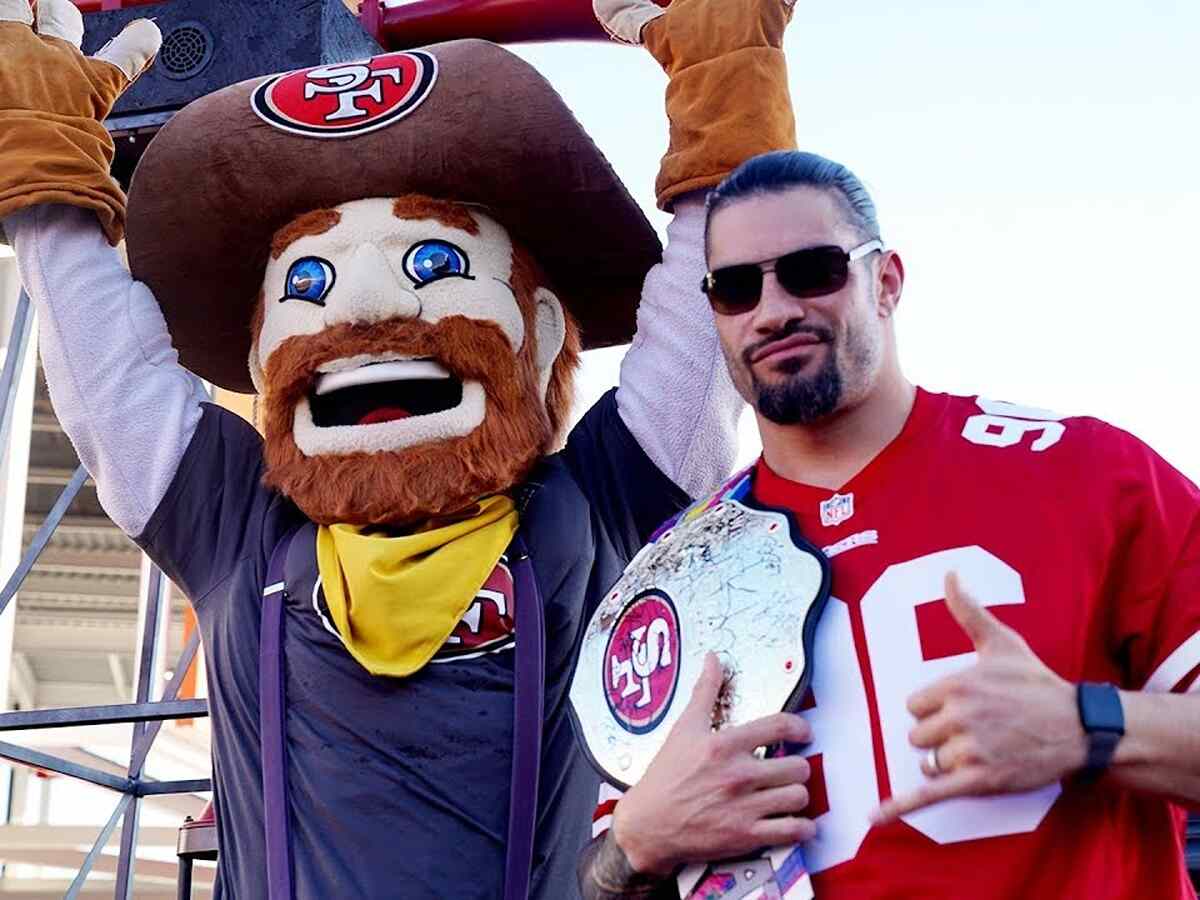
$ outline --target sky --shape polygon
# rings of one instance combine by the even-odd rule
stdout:
[[[886,241],[902,253],[908,276],[897,325],[902,363],[909,378],[925,387],[1100,417],[1138,435],[1194,480],[1200,480],[1200,430],[1195,421],[1200,382],[1200,255],[1196,248],[1200,187],[1200,5],[1195,0],[1007,2],[818,3],[799,0],[785,42],[800,147],[848,164],[875,196]],[[668,218],[653,209],[652,182],[667,138],[662,98],[666,78],[645,50],[614,45],[565,43],[514,47],[557,87],[661,231]],[[615,382],[621,350],[588,353],[580,396],[586,403]],[[743,427],[743,460],[757,455],[757,435],[748,416]]]

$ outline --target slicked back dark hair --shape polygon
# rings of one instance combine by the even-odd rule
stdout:
[[[868,192],[856,175],[843,165],[813,153],[798,151],[775,151],[751,158],[738,167],[708,194],[706,205],[706,254],[708,247],[708,235],[713,215],[719,210],[738,200],[752,196],[777,193],[798,187],[810,187],[829,191],[838,200],[849,223],[859,231],[864,241],[882,238],[875,205]]]

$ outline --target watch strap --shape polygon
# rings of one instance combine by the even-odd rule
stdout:
[[[1080,720],[1088,739],[1088,753],[1085,771],[1092,775],[1099,775],[1108,767],[1119,741],[1125,732],[1124,717],[1119,692],[1115,685],[1108,683],[1083,682],[1077,685],[1077,702]]]

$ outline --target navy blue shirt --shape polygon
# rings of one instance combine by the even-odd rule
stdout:
[[[503,892],[512,739],[513,663],[512,641],[492,641],[479,653],[467,653],[457,637],[434,662],[408,678],[372,677],[349,655],[324,615],[315,554],[315,527],[286,498],[264,487],[261,438],[246,422],[218,407],[208,404],[171,487],[138,542],[189,597],[197,613],[207,664],[220,856],[217,897],[257,900],[266,896],[258,698],[258,659],[261,598],[268,560],[277,540],[299,526],[284,568],[290,592],[283,612],[289,789],[296,898],[443,898],[496,900]],[[645,455],[621,420],[611,391],[575,427],[564,450],[542,461],[522,493],[520,530],[530,552],[545,611],[547,640],[544,742],[532,895],[539,900],[576,898],[576,855],[586,840],[599,782],[577,750],[567,716],[568,691],[580,639],[592,609],[657,524],[682,508],[688,499]]]

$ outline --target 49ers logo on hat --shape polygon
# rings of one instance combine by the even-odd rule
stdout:
[[[638,595],[622,610],[609,638],[603,658],[605,695],[611,712],[621,726],[632,733],[641,734],[653,730],[662,720],[671,705],[678,683],[680,668],[680,636],[679,621],[671,599],[664,592],[652,590]]]
[[[255,90],[251,99],[252,107],[260,118],[279,129],[306,136],[333,138],[360,135],[388,126],[412,112],[427,98],[436,80],[438,71],[435,57],[422,50],[381,55],[361,62],[319,66],[271,77]]]

